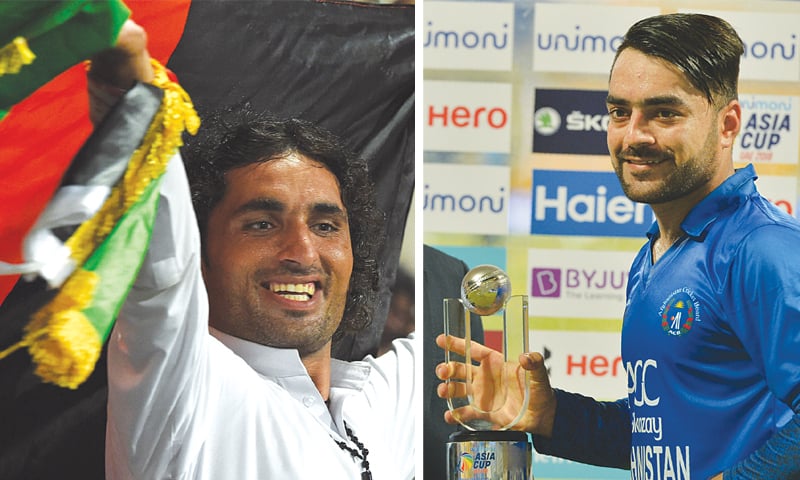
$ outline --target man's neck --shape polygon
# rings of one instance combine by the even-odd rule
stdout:
[[[320,393],[323,399],[327,402],[329,398],[331,378],[331,344],[329,341],[324,347],[313,353],[301,356],[301,360],[313,382]]]

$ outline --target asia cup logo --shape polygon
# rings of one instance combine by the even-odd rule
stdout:
[[[692,328],[694,323],[697,319],[697,302],[692,292],[687,289],[681,289],[673,293],[665,303],[661,315],[661,325],[663,330],[668,334],[674,336],[681,336],[687,334]]]
[[[462,453],[460,458],[459,467],[459,472],[466,472],[471,470],[473,466],[473,458],[472,454],[467,452],[468,453]]]

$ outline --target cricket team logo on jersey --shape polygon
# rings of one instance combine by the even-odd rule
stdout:
[[[693,291],[687,288],[683,288],[673,292],[667,300],[662,305],[660,316],[662,329],[669,335],[676,336],[681,336],[686,334],[691,331],[695,321],[699,319],[699,305]]]

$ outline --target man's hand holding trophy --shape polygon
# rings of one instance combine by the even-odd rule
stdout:
[[[448,444],[448,480],[472,479],[477,480],[513,479],[526,480],[531,478],[531,447],[525,432],[550,436],[555,409],[555,400],[541,354],[528,352],[528,304],[526,295],[511,295],[511,285],[508,275],[500,268],[490,265],[481,265],[469,271],[462,280],[461,299],[444,298],[444,333],[436,339],[437,345],[445,350],[445,362],[436,366],[436,376],[445,382],[438,386],[437,394],[448,401],[449,410],[445,414],[445,422],[459,424],[466,430],[452,435]],[[502,353],[470,339],[469,312],[485,317],[501,311],[503,315]],[[512,362],[508,358],[516,353]]]

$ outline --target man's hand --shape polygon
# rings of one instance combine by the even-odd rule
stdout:
[[[129,19],[123,24],[114,47],[101,51],[92,58],[90,69],[88,73],[89,83],[90,118],[95,125],[101,120],[119,98],[138,81],[147,83],[152,82],[154,75],[147,46],[147,35],[143,28]]]
[[[535,352],[520,355],[519,362],[505,362],[502,354],[473,341],[470,345],[471,360],[480,364],[471,366],[470,394],[474,405],[487,413],[482,413],[470,406],[460,407],[454,410],[445,412],[445,422],[453,424],[457,423],[457,417],[466,423],[475,419],[487,420],[498,427],[510,424],[523,407],[525,388],[530,395],[527,407],[520,420],[512,429],[549,437],[552,433],[556,404],[556,398],[550,385],[542,356]],[[451,380],[450,383],[442,383],[437,388],[437,394],[442,398],[463,398],[467,396],[467,384],[464,383],[467,376],[466,364],[459,362],[450,362],[437,365],[436,370],[437,377],[442,380]],[[464,356],[466,344],[464,340],[456,337],[441,335],[436,338],[437,345],[442,348],[448,346],[450,351]]]
[[[93,80],[124,90],[130,89],[136,81],[151,82],[154,75],[150,60],[150,56],[147,50],[147,34],[143,28],[131,20],[128,20],[123,24],[114,47],[100,52],[91,59],[92,64],[89,74]]]

